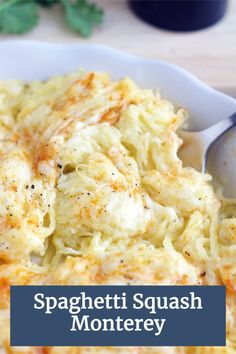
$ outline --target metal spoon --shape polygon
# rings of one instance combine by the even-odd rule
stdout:
[[[179,131],[179,135],[183,140],[183,144],[179,151],[179,155],[185,166],[190,166],[202,171],[202,173],[208,172],[212,175],[214,187],[219,188],[223,191],[224,197],[231,198],[236,198],[236,113],[227,118],[204,130],[197,132],[193,132],[182,130]]]

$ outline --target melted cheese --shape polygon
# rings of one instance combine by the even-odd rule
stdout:
[[[112,82],[107,74],[82,72],[62,77],[53,78],[45,82],[35,82],[27,84],[12,81],[0,83],[0,329],[1,352],[37,354],[42,353],[121,353],[139,354],[154,353],[236,353],[236,299],[236,217],[235,206],[224,202],[222,207],[212,188],[210,175],[203,175],[191,168],[183,168],[178,152],[181,141],[176,132],[186,118],[186,111],[176,108],[153,91],[140,89],[129,79]],[[223,349],[209,348],[9,348],[9,288],[11,284],[176,284],[224,284],[227,288],[227,347]]]

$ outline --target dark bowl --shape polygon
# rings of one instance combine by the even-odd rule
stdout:
[[[219,21],[225,15],[228,0],[130,0],[129,3],[131,8],[137,16],[141,18],[145,21],[155,26],[174,31],[192,31],[202,29],[212,25]]]

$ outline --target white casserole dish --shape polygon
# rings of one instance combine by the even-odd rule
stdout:
[[[25,41],[8,41],[0,43],[0,79],[43,80],[55,75],[70,73],[81,68],[90,71],[102,71],[110,73],[115,80],[125,76],[129,76],[141,87],[157,89],[161,92],[162,96],[176,104],[187,108],[189,114],[188,129],[197,131],[204,129],[223,119],[228,117],[236,111],[236,100],[207,86],[185,70],[166,62],[155,60],[144,59],[127,54],[111,48],[94,45],[70,45]],[[217,144],[214,154],[219,162],[218,165],[218,174],[223,173],[222,179],[225,175],[231,179],[235,178],[236,172],[236,129],[233,129],[226,137],[224,136]],[[225,166],[222,172],[222,160]]]
[[[236,100],[209,87],[197,79],[191,74],[184,70],[176,66],[166,62],[141,58],[130,55],[111,48],[94,45],[67,45],[37,42],[20,41],[8,41],[0,43],[0,79],[43,80],[54,75],[72,72],[82,68],[86,70],[93,70],[109,72],[116,79],[125,76],[130,76],[138,85],[148,88],[160,89],[163,96],[178,104],[187,108],[190,112],[189,129],[199,130],[203,129],[218,121],[227,117],[236,111]]]

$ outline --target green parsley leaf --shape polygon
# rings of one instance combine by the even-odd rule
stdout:
[[[64,5],[66,21],[68,25],[73,31],[78,32],[85,37],[89,37],[92,33],[93,27],[100,24],[103,18],[103,10],[99,8],[94,4],[90,3],[86,0],[77,0],[73,2],[69,0],[62,0],[63,5]]]
[[[0,0],[0,31],[6,33],[17,34],[27,32],[31,30],[37,23],[38,19],[38,7],[36,3],[28,0]]]

